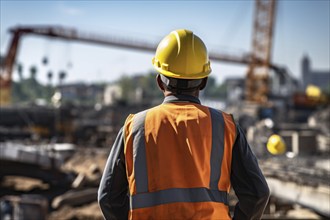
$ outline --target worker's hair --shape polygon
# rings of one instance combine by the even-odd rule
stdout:
[[[188,94],[197,90],[200,90],[203,85],[203,78],[201,79],[194,79],[190,80],[186,79],[179,79],[165,76],[161,74],[160,73],[160,78],[163,84],[166,89],[167,90],[177,94]]]

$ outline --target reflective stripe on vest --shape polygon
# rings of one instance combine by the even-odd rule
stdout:
[[[147,112],[147,110],[144,111],[139,113],[134,116],[133,123],[132,133],[134,137],[133,144],[133,160],[135,176],[136,186],[136,192],[139,193],[148,192],[148,180],[146,156],[145,143],[146,143],[145,138],[145,129],[144,125]]]
[[[155,206],[164,204],[180,202],[219,202],[223,203],[227,205],[228,204],[227,199],[227,192],[215,190],[211,190],[206,188],[176,188],[174,189],[168,189],[155,192],[139,194],[130,197],[131,209],[143,208]]]
[[[220,179],[224,144],[224,119],[221,112],[211,108],[209,108],[211,117],[212,131],[212,140],[210,164],[210,179],[209,188],[174,188],[162,190],[154,192],[148,192],[148,174],[146,158],[145,122],[147,110],[134,115],[133,121],[132,134],[134,138],[133,141],[133,163],[135,176],[136,194],[130,196],[130,208],[133,209],[151,207],[164,204],[180,202],[219,202],[228,205],[227,192],[218,190],[218,184]]]
[[[209,109],[211,114],[212,128],[212,140],[211,161],[210,160],[211,167],[210,188],[210,189],[214,190],[218,190],[218,184],[220,179],[221,173],[221,168],[223,155],[224,145],[224,121],[222,113],[214,109],[210,108]]]

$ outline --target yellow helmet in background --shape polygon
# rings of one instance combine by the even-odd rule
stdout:
[[[320,88],[314,85],[308,85],[305,92],[306,92],[307,97],[315,100],[320,100],[322,96],[322,92]]]
[[[270,136],[267,143],[267,149],[271,154],[275,155],[279,155],[285,153],[286,149],[286,146],[284,141],[281,136],[277,135],[278,134],[274,134]]]
[[[199,79],[207,77],[211,71],[210,63],[207,50],[202,40],[191,31],[183,29],[173,31],[162,40],[159,44],[157,48],[155,56],[152,60],[153,65],[158,72],[168,77],[176,78],[181,79]]]

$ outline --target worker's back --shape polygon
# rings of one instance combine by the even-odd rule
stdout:
[[[205,88],[211,68],[206,47],[202,40],[191,31],[183,29],[172,32],[161,41],[152,60],[153,65],[159,73],[156,77],[157,85],[165,97],[164,104],[128,117],[123,128],[119,131],[109,156],[100,184],[98,195],[98,199],[102,212],[106,219],[159,219],[229,219],[227,195],[231,184],[239,200],[235,207],[234,218],[241,219],[260,219],[268,200],[269,190],[265,179],[258,165],[257,160],[250,147],[240,126],[235,124],[231,116],[220,111],[200,105],[199,92]],[[129,201],[127,195],[127,190],[129,195]]]
[[[168,101],[169,102],[129,117],[125,124],[125,150],[126,166],[131,198],[131,209],[130,216],[145,219],[152,217],[156,219],[204,219],[225,219],[230,218],[228,214],[227,196],[230,186],[230,173],[232,148],[236,133],[236,128],[231,116],[221,112],[193,102],[176,102]]]

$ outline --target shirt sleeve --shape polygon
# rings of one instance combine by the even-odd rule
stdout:
[[[98,202],[101,209],[103,215],[105,219],[128,219],[129,206],[128,187],[128,183],[126,175],[125,161],[124,154],[124,148],[123,127],[119,132],[110,152],[102,177],[99,187],[98,192]]]
[[[239,125],[237,125],[237,137],[233,147],[232,158],[232,163],[231,182],[234,190],[239,200],[235,207],[234,215],[234,219],[261,219],[263,213],[268,201],[269,197],[269,189],[266,181],[258,165],[257,159],[253,153],[247,141],[243,131]]]

